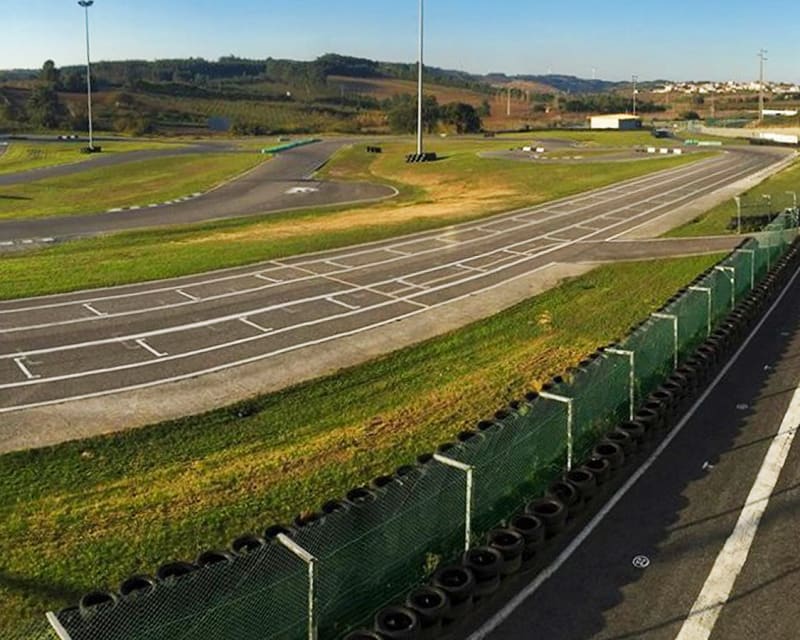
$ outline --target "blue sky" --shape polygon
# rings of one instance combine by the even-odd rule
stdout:
[[[800,82],[800,1],[772,0],[768,4],[738,0],[708,2],[679,0],[665,3],[574,0],[567,2],[527,0],[427,0],[427,64],[476,72],[503,71],[510,73],[560,73],[591,77],[593,66],[600,78],[618,80],[637,74],[644,79],[755,79],[758,68],[756,53],[762,47],[769,49],[768,78]],[[416,0],[128,0],[96,0],[91,12],[93,59],[157,58],[198,56],[214,59],[222,55],[310,59],[328,51],[394,61],[416,60]],[[83,61],[83,11],[71,0],[0,0],[0,68],[39,67],[46,58],[53,58],[59,66]]]

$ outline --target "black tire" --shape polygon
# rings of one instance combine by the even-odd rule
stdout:
[[[362,630],[364,629],[352,632],[345,637],[345,640],[383,640],[383,636],[374,631],[370,630]]]
[[[116,606],[119,597],[114,593],[103,591],[94,591],[84,595],[80,600],[78,608],[81,616],[85,618],[91,617],[96,613],[99,608],[110,608]]]
[[[584,467],[579,467],[567,472],[564,476],[564,480],[575,486],[579,493],[581,499],[585,502],[590,501],[597,493],[598,487],[597,480],[594,474],[591,470]]]
[[[198,569],[197,565],[190,563],[178,561],[164,564],[159,567],[156,573],[158,580],[162,582],[178,579],[190,574]]]
[[[693,397],[697,395],[699,388],[697,372],[692,368],[686,365],[683,365],[674,371],[673,376],[679,376],[681,380],[683,380],[689,394]]]
[[[295,528],[298,530],[318,526],[324,521],[325,515],[320,512],[307,512],[296,516],[293,523]]]
[[[497,575],[492,578],[477,581],[474,597],[475,601],[478,602],[487,598],[495,594],[499,589],[501,582],[501,576]]]
[[[119,587],[119,594],[124,598],[139,598],[150,594],[156,587],[156,582],[151,576],[145,575],[134,575],[123,581]]]
[[[566,506],[568,515],[568,520],[574,517],[583,510],[584,506],[583,500],[576,486],[569,482],[562,479],[553,482],[548,486],[545,495],[553,498],[559,501]]]
[[[509,528],[523,536],[525,543],[525,548],[523,554],[523,561],[533,558],[545,542],[545,526],[541,519],[533,515],[527,514],[520,514],[510,519]]]
[[[366,487],[358,487],[349,491],[346,495],[346,500],[354,506],[359,506],[371,503],[375,501],[377,496],[375,492]]]
[[[289,537],[293,537],[297,534],[295,529],[281,524],[277,524],[266,528],[263,537],[267,542],[275,540],[281,534]]]
[[[605,436],[600,442],[610,442],[616,444],[622,448],[626,462],[637,452],[638,448],[635,441],[629,433],[618,429],[614,429]]]
[[[637,447],[641,447],[644,442],[646,434],[646,428],[642,423],[635,419],[632,421],[627,421],[620,424],[617,429],[625,432],[636,442]]]
[[[635,421],[642,425],[645,431],[645,439],[648,440],[653,438],[658,430],[660,430],[662,424],[662,420],[658,410],[649,407],[647,402],[644,408],[639,410],[635,416]],[[659,408],[660,408],[660,405],[655,405]]]
[[[253,535],[244,535],[235,539],[231,544],[231,549],[237,554],[243,555],[255,552],[266,546],[267,542],[264,538]]]
[[[522,535],[515,531],[507,528],[508,529],[495,529],[489,532],[487,537],[488,545],[500,552],[503,558],[503,565],[501,569],[501,576],[507,576],[512,575],[520,570],[522,563],[525,546],[525,541]]]
[[[440,629],[443,621],[449,614],[449,599],[447,595],[442,589],[431,586],[422,586],[411,591],[406,598],[405,606],[415,612],[426,635],[430,635],[431,629]]]
[[[388,640],[418,640],[420,636],[421,627],[419,619],[415,612],[405,607],[395,606],[390,606],[381,610],[375,615],[374,624],[374,630]]]
[[[538,518],[542,521],[545,527],[546,534],[546,538],[551,538],[561,532],[564,528],[566,523],[568,512],[566,506],[559,501],[552,498],[540,498],[531,502],[526,505],[525,512]]]
[[[235,556],[231,553],[224,550],[207,550],[198,555],[195,561],[196,565],[201,568],[214,565],[234,562]]]
[[[385,475],[374,478],[370,483],[370,489],[380,492],[390,486],[395,482],[395,478],[390,475]]]
[[[448,620],[454,621],[464,617],[471,610],[476,581],[474,573],[466,567],[458,565],[451,565],[438,569],[433,575],[431,581],[432,586],[439,588],[447,594],[450,604],[450,608],[446,618]]]
[[[592,456],[608,460],[611,469],[612,475],[619,471],[625,463],[625,456],[623,448],[619,445],[615,443],[607,441],[602,441],[592,449]]]
[[[648,397],[648,401],[658,402],[661,406],[662,424],[662,428],[666,429],[671,426],[676,410],[677,404],[674,395],[662,385]]]
[[[446,454],[454,449],[458,446],[456,442],[447,442],[440,445],[436,447],[436,452],[440,454]]]
[[[597,485],[599,487],[607,483],[612,477],[612,470],[610,462],[607,458],[599,457],[592,457],[582,466],[592,472],[595,477]]]
[[[500,575],[504,563],[502,554],[497,550],[491,547],[485,546],[476,547],[464,552],[462,556],[462,564],[471,570],[475,576],[477,582],[488,580]]]
[[[350,509],[350,505],[344,501],[336,500],[331,500],[324,503],[320,508],[323,513],[327,516],[338,514],[342,514],[346,512]]]

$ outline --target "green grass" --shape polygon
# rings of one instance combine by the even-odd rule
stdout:
[[[203,224],[124,233],[106,237],[76,241],[43,250],[7,255],[0,261],[0,298],[15,298],[172,277],[377,240],[481,218],[500,211],[533,204],[693,161],[701,157],[666,159],[656,162],[545,166],[532,170],[529,164],[510,161],[480,159],[475,152],[475,142],[443,142],[442,146],[449,159],[416,169],[404,164],[401,152],[382,157],[379,164],[360,147],[342,151],[325,171],[333,177],[393,183],[402,192],[399,198],[388,203],[351,208],[328,208]],[[505,196],[481,197],[483,187],[491,193],[500,186]],[[447,206],[447,215],[438,214],[439,206]]]
[[[152,572],[161,561],[193,557],[201,548],[223,546],[239,533],[255,531],[314,507],[450,438],[554,374],[578,362],[583,355],[619,336],[719,257],[709,256],[605,266],[483,321],[375,361],[251,401],[248,406],[257,413],[240,419],[233,408],[116,435],[0,457],[0,632],[14,631],[29,617],[76,601],[84,592],[98,586],[112,587],[131,572]]]
[[[16,219],[103,212],[110,208],[156,203],[206,190],[257,165],[264,160],[264,155],[220,153],[216,154],[196,154],[137,161],[126,164],[93,169],[70,176],[39,180],[30,183],[0,187],[0,219]]]
[[[742,195],[742,216],[759,215],[768,212],[767,201],[762,197],[768,193],[771,197],[771,210],[775,212],[793,206],[794,200],[788,192],[796,192],[800,198],[800,161],[795,161],[792,165],[775,175],[767,179],[757,186]],[[730,234],[736,232],[727,228],[731,220],[737,216],[737,206],[732,198],[665,235],[669,237],[687,237]]]
[[[655,139],[649,131],[633,131],[629,132],[594,130],[579,131],[554,129],[545,131],[538,130],[527,133],[507,134],[512,137],[528,136],[533,140],[545,140],[549,139],[572,140],[592,146],[631,147],[644,145],[649,146],[674,146],[682,144],[682,141],[671,139]]]
[[[40,143],[11,141],[4,154],[0,155],[0,175],[15,173],[46,167],[83,162],[95,156],[80,153],[80,149],[87,145],[83,143]],[[117,154],[134,151],[171,148],[179,148],[183,146],[169,143],[136,141],[126,142],[105,142],[101,143],[103,154]]]

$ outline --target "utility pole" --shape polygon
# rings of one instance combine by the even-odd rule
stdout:
[[[417,154],[423,155],[423,81],[424,29],[424,9],[423,0],[419,0],[419,64],[418,87],[418,119],[417,142]]]
[[[94,0],[79,0],[77,4],[85,9],[85,26],[86,44],[87,66],[87,89],[88,119],[89,149],[94,150],[93,140],[92,105],[91,71],[90,66],[90,52],[89,25],[88,8],[93,5]]]
[[[633,91],[633,116],[637,115],[637,89],[638,75],[632,75]]]
[[[759,98],[759,123],[763,122],[764,114],[764,63],[769,59],[766,57],[767,51],[763,48],[759,51],[758,55],[760,62]]]
[[[512,90],[511,86],[508,87],[507,104],[507,117],[511,117],[511,108]]]

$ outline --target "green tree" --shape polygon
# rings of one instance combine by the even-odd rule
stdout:
[[[40,80],[50,84],[58,84],[60,79],[60,71],[57,69],[53,60],[47,60],[43,65],[42,70],[40,73]]]
[[[456,132],[460,134],[467,133],[475,133],[481,131],[482,127],[482,123],[477,111],[472,105],[460,102],[455,102],[443,106],[441,110],[441,118],[443,122],[455,126]]]
[[[56,128],[59,124],[61,115],[63,110],[56,91],[53,85],[40,85],[33,90],[26,104],[26,111],[28,118],[32,124],[46,128]]]
[[[414,95],[402,94],[389,100],[386,108],[390,129],[396,133],[414,133],[417,128],[417,101]],[[433,132],[437,127],[440,117],[440,109],[435,96],[425,95],[423,101],[423,129],[429,133]]]

